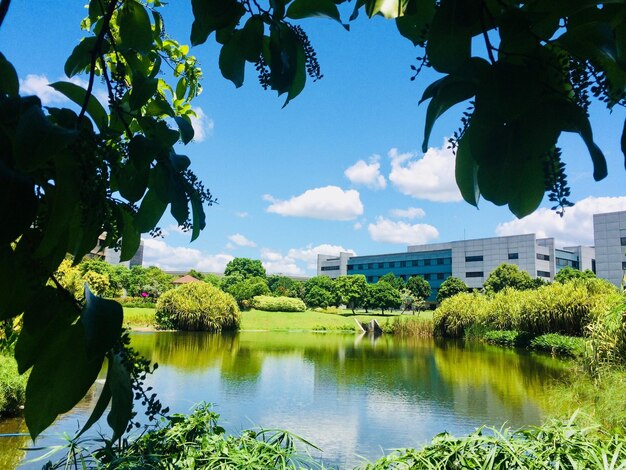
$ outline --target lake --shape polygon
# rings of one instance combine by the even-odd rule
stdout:
[[[257,426],[287,429],[313,443],[324,451],[313,453],[327,464],[349,469],[366,459],[373,460],[395,448],[422,446],[443,430],[458,435],[467,433],[484,424],[515,427],[540,423],[542,419],[541,403],[545,387],[552,380],[567,374],[567,363],[548,356],[474,343],[415,338],[403,339],[387,335],[376,338],[351,334],[298,332],[242,332],[235,335],[219,335],[203,333],[157,332],[132,334],[132,341],[135,348],[160,366],[149,381],[164,404],[174,412],[188,412],[194,404],[204,401],[214,403],[216,411],[222,415],[221,423],[230,433]],[[50,445],[61,443],[59,434],[74,431],[87,417],[99,393],[97,385],[76,410],[62,417],[37,444]],[[0,468],[11,468],[20,455],[14,448],[28,444],[26,438],[0,438]],[[0,433],[25,431],[21,419],[0,422]],[[39,468],[31,464],[24,468]]]

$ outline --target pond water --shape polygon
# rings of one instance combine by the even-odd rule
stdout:
[[[517,426],[541,423],[543,391],[548,382],[567,373],[567,363],[546,356],[479,344],[428,339],[400,339],[385,335],[376,339],[352,334],[247,332],[226,336],[201,333],[158,332],[132,334],[133,346],[160,366],[149,381],[163,402],[175,412],[188,412],[193,405],[202,401],[215,403],[215,410],[222,415],[221,423],[230,433],[257,426],[290,430],[320,447],[324,453],[313,453],[327,464],[351,469],[365,458],[373,460],[394,448],[421,446],[442,431],[465,435],[483,424]],[[86,419],[99,393],[96,386],[77,409],[61,418],[36,444],[52,445],[61,443],[60,434],[75,431]],[[16,448],[30,444],[26,437],[0,438],[0,468],[12,468],[24,454]],[[25,428],[21,420],[0,422],[0,433],[23,432]],[[31,464],[23,467],[36,468],[42,466]]]

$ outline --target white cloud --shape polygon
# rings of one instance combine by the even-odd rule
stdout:
[[[189,231],[185,231],[183,228],[176,224],[171,224],[165,228],[161,229],[161,232],[164,237],[166,237],[172,234],[187,235],[189,234]]]
[[[209,137],[212,133],[214,128],[214,121],[208,117],[205,113],[202,108],[198,107],[194,107],[191,109],[195,112],[196,116],[191,116],[191,123],[194,130],[194,142],[201,142],[205,140],[208,135]]]
[[[368,225],[368,230],[371,237],[374,241],[409,245],[424,244],[439,238],[439,232],[434,226],[426,224],[416,224],[412,225],[401,221],[396,222],[388,220],[383,217],[378,217],[374,223]]]
[[[388,153],[392,168],[389,179],[400,192],[415,198],[438,202],[452,202],[461,201],[462,197],[455,182],[455,157],[451,150],[446,148],[446,144],[439,148],[429,148],[422,158],[416,158],[415,154],[408,153],[400,154],[396,148],[392,148]]]
[[[413,219],[418,218],[423,218],[426,214],[424,210],[420,208],[414,207],[410,207],[406,209],[393,209],[390,211],[392,216],[399,218]]]
[[[186,271],[191,269],[195,269],[204,272],[223,272],[227,263],[233,259],[233,256],[226,254],[217,254],[209,255],[197,249],[185,247],[175,247],[168,245],[164,240],[148,238],[144,240],[144,257],[143,262],[144,266],[157,266],[165,270],[180,271]]]
[[[235,212],[235,215],[240,218],[247,218],[249,215],[249,213],[244,211],[245,212]]]
[[[364,225],[360,222],[356,222],[353,226],[354,230],[360,230],[363,226]]]
[[[345,176],[354,184],[361,184],[375,190],[385,188],[387,184],[385,177],[380,172],[379,155],[374,155],[369,164],[363,160],[358,161],[344,171]]]
[[[284,255],[280,252],[265,248],[261,250],[261,261],[266,270],[270,274],[279,274],[297,276],[302,276],[306,273],[299,267],[294,259]]]
[[[285,216],[303,217],[326,220],[336,220],[343,221],[352,220],[363,214],[363,205],[361,201],[359,192],[355,190],[344,190],[336,186],[326,186],[326,187],[311,189],[306,191],[302,194],[283,201],[275,199],[272,195],[264,195],[263,199],[272,203],[267,209],[267,212],[279,214]]]
[[[317,255],[322,254],[334,256],[338,256],[342,252],[348,252],[356,255],[353,249],[347,249],[342,246],[325,244],[315,246],[309,245],[304,248],[293,248],[288,251],[288,257],[305,262],[308,269],[311,270],[315,270],[317,265]]]
[[[516,219],[500,224],[496,228],[496,233],[501,236],[535,233],[538,238],[554,237],[558,246],[593,245],[593,214],[626,210],[626,197],[589,197],[579,201],[572,207],[566,209],[565,214],[562,218],[554,211],[547,208],[540,208],[532,214],[522,219]]]
[[[20,79],[20,94],[25,95],[35,95],[39,97],[44,106],[68,103],[69,99],[49,86],[50,82],[46,75],[42,75],[28,74],[25,79]],[[105,108],[108,106],[108,94],[102,89],[94,87],[93,94]],[[62,76],[58,81],[68,81],[86,89],[89,85],[86,81],[78,77],[67,78]]]
[[[257,245],[256,243],[250,240],[243,235],[238,233],[237,233],[228,237],[228,239],[236,245],[244,247],[256,247]]]

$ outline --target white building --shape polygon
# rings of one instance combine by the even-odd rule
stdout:
[[[593,218],[594,230],[594,236],[596,252],[596,261],[597,275],[608,280],[617,286],[622,287],[626,270],[626,211],[599,214],[594,214]]]

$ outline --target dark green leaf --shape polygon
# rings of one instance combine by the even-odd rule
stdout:
[[[279,95],[289,91],[292,86],[298,67],[298,50],[302,48],[293,31],[283,24],[272,28],[269,43],[269,51],[270,59],[269,63],[270,71],[270,84],[272,89],[277,91]]]
[[[117,179],[118,189],[122,197],[131,203],[135,203],[142,198],[147,188],[149,179],[149,167],[142,168],[138,168],[129,161],[116,173]]]
[[[122,235],[122,245],[120,257],[120,261],[126,261],[131,259],[136,253],[139,248],[141,241],[141,234],[135,228],[132,215],[126,210],[122,209],[123,224]]]
[[[149,16],[144,7],[139,3],[135,1],[126,1],[118,14],[118,23],[121,42],[120,46],[127,48],[133,49],[141,53],[146,53],[150,51],[153,43],[152,30]]]
[[[222,47],[219,57],[219,66],[223,77],[233,82],[234,85],[238,88],[242,86],[244,81],[245,63],[245,59],[239,47],[239,43],[236,39],[232,39]]]
[[[96,45],[97,38],[94,36],[84,38],[75,48],[67,59],[64,66],[64,71],[67,77],[71,77],[86,71],[91,65],[93,51]],[[103,41],[101,48],[102,54],[107,53],[110,46],[107,41]]]
[[[461,140],[459,143],[456,154],[455,175],[457,184],[462,195],[465,201],[472,205],[477,207],[480,194],[477,179],[478,166],[472,157],[469,148],[469,144]]]
[[[396,18],[402,15],[409,1],[407,0],[366,0],[365,4],[367,13],[370,18],[375,15],[379,14],[388,19]]]
[[[176,154],[175,152],[170,152],[170,161],[173,167],[176,171],[181,172],[185,170],[190,166],[191,162],[187,156],[183,155]]]
[[[240,51],[244,58],[249,62],[256,62],[259,58],[262,52],[263,46],[264,24],[262,18],[257,15],[253,15],[246,23],[243,28],[239,33],[237,37]]]
[[[201,200],[197,194],[192,194],[190,197],[192,207],[193,215],[192,223],[193,225],[192,236],[191,241],[194,241],[199,235],[201,230],[203,230],[206,226],[204,209]]]
[[[626,167],[626,120],[625,118],[624,125],[621,137],[621,149],[623,156],[624,154],[625,162],[625,169]]]
[[[412,11],[406,11],[404,15],[396,18],[396,26],[401,35],[412,41],[415,46],[425,41],[428,26],[432,21],[435,11],[435,2],[432,0],[415,0]]]
[[[129,160],[137,169],[149,169],[150,165],[157,155],[159,150],[157,146],[151,140],[141,135],[135,135],[131,140],[128,146]]]
[[[85,305],[82,311],[81,318],[84,330],[86,345],[86,350],[90,357],[99,357],[104,355],[114,344],[120,337],[122,328],[123,314],[123,310],[121,306],[118,302],[95,296],[90,290],[88,284],[85,284]]]
[[[138,231],[142,233],[146,233],[155,228],[164,213],[168,203],[162,200],[156,195],[156,191],[153,189],[149,189],[142,201],[137,215],[135,219],[135,226]]]
[[[83,326],[80,322],[55,333],[48,346],[39,350],[37,359],[31,371],[26,389],[26,403],[24,412],[25,420],[32,438],[34,439],[55,420],[57,416],[70,410],[83,398],[97,377],[103,362],[103,357],[89,359],[85,346],[85,338]]]
[[[98,421],[105,411],[111,401],[111,390],[109,384],[109,379],[110,367],[107,372],[107,378],[96,404],[93,409],[89,418],[81,430],[76,437],[78,438],[88,430]]]
[[[158,82],[158,78],[144,78],[140,76],[136,76],[133,80],[133,85],[130,92],[129,103],[131,110],[137,110],[146,104],[155,94],[157,92]]]
[[[85,89],[80,86],[70,82],[56,82],[49,85],[53,88],[64,95],[79,106],[82,107],[84,103],[87,92]],[[100,132],[104,132],[108,125],[108,116],[101,104],[96,98],[95,96],[91,95],[87,106],[86,111],[93,119]]]
[[[2,222],[0,225],[0,245],[6,245],[14,241],[32,224],[37,210],[38,201],[35,195],[34,183],[31,178],[10,169],[4,162],[0,160],[0,201],[12,202],[0,205],[0,219]]]
[[[19,93],[19,82],[17,74],[12,64],[8,61],[4,55],[0,53],[0,93],[4,94],[10,97],[16,97]]]
[[[119,355],[115,353],[110,359],[108,363],[107,384],[111,392],[111,409],[107,417],[107,421],[114,432],[111,440],[116,441],[125,431],[132,416],[133,408],[133,396],[130,375]]]
[[[287,9],[286,16],[293,19],[300,19],[312,17],[316,17],[329,18],[341,23],[340,13],[334,1],[335,0],[294,0]]]
[[[297,49],[295,68],[295,73],[292,82],[291,86],[289,89],[288,96],[283,107],[287,105],[290,101],[296,97],[301,93],[305,86],[306,80],[306,58],[304,50],[301,45]]]
[[[192,6],[194,18],[191,34],[191,41],[192,45],[198,45],[204,43],[210,34],[218,30],[227,28],[234,29],[245,12],[243,5],[236,0],[192,0]]]
[[[179,225],[183,225],[189,217],[189,212],[188,201],[186,193],[183,187],[179,184],[175,184],[172,191],[171,206],[170,210],[173,217],[175,218]]]

